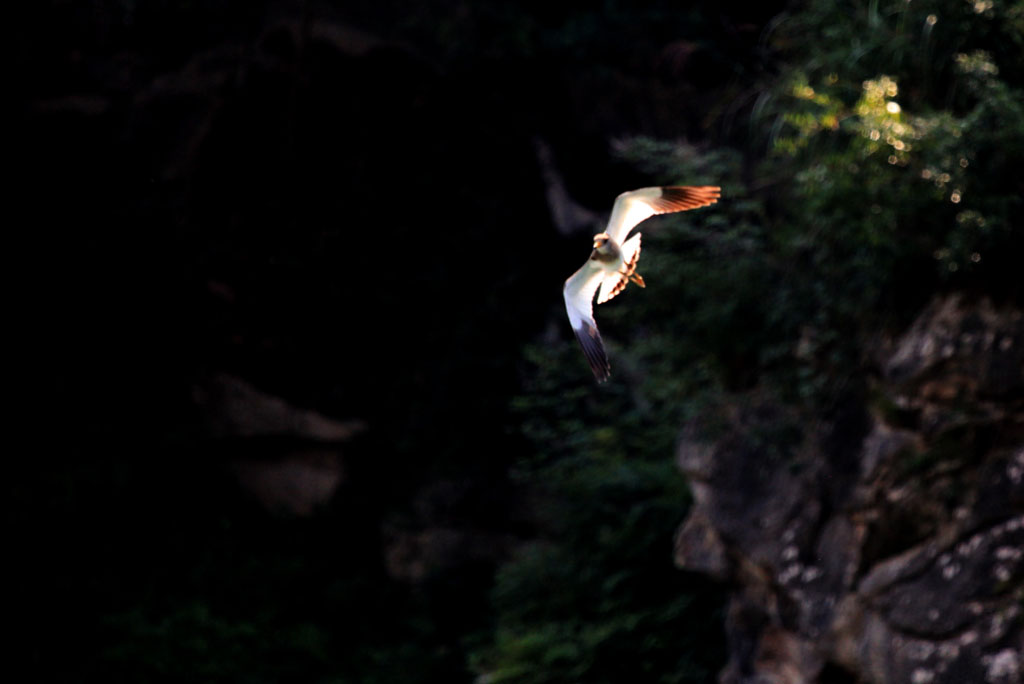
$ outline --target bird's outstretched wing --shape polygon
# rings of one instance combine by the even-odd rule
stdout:
[[[653,215],[676,212],[703,207],[717,202],[720,196],[720,188],[715,186],[670,186],[666,187],[649,187],[622,193],[616,199],[606,231],[617,244],[623,244],[630,231],[639,223]]]
[[[563,293],[568,318],[590,366],[598,382],[604,382],[610,376],[610,365],[593,314],[593,297],[602,279],[602,268],[598,262],[589,260],[576,273],[566,280]]]

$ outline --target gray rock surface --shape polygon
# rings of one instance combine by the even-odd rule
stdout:
[[[295,406],[281,398],[261,391],[242,379],[222,373],[206,379],[193,387],[193,399],[210,439],[209,449],[222,460],[239,485],[267,510],[301,516],[311,515],[321,506],[327,503],[347,476],[343,456],[344,445],[366,429],[366,424],[359,420],[340,421],[311,410]]]
[[[1020,310],[950,295],[932,302],[903,336],[881,347],[878,378],[869,396],[836,410],[827,420],[798,416],[768,397],[756,396],[714,418],[715,431],[697,421],[685,427],[677,461],[692,481],[696,501],[676,540],[676,560],[681,567],[709,574],[733,585],[727,620],[731,660],[718,679],[724,684],[782,684],[846,682],[937,684],[1024,682],[1024,316]]]

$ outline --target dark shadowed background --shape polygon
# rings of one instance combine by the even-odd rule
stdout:
[[[672,536],[688,511],[691,492],[672,459],[681,434],[727,435],[741,405],[772,404],[756,417],[754,461],[774,454],[797,473],[801,439],[856,444],[869,432],[881,355],[936,295],[1019,307],[1022,114],[1021,4],[997,10],[974,3],[882,3],[722,3],[307,2],[44,0],[13,10],[12,128],[17,337],[26,340],[31,441],[11,452],[5,499],[12,531],[15,649],[42,681],[406,682],[711,681],[729,659],[743,677],[754,670],[734,609],[726,642],[724,596],[736,580],[714,582],[673,566]],[[561,284],[584,260],[602,216],[623,190],[659,183],[723,185],[721,205],[662,223],[644,243],[649,286],[597,311],[614,366],[609,385],[595,386],[563,314]],[[1018,410],[1021,386],[1016,355],[1003,374],[1012,379],[984,396]],[[983,437],[1001,455],[1020,440],[1019,425]],[[855,682],[856,667],[840,658],[817,673]],[[903,532],[878,559],[928,536]]]

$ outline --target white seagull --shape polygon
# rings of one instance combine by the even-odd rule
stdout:
[[[720,188],[712,186],[673,186],[668,187],[649,187],[622,193],[616,199],[606,230],[594,236],[592,252],[587,262],[565,282],[563,293],[569,321],[598,382],[606,381],[610,373],[610,365],[593,316],[592,304],[596,291],[598,304],[608,301],[624,289],[630,281],[645,288],[644,279],[635,271],[640,251],[640,232],[626,239],[632,229],[650,216],[699,208],[715,203],[720,198]]]

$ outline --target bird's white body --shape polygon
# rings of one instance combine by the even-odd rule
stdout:
[[[606,381],[610,373],[610,366],[593,315],[592,306],[596,294],[598,304],[606,302],[623,290],[630,280],[643,288],[645,281],[635,272],[640,250],[640,233],[628,237],[633,228],[642,221],[656,214],[675,212],[706,206],[718,201],[720,188],[711,186],[695,187],[650,187],[623,193],[617,197],[605,232],[595,235],[592,253],[587,262],[566,281],[563,292],[568,318],[598,382]]]

